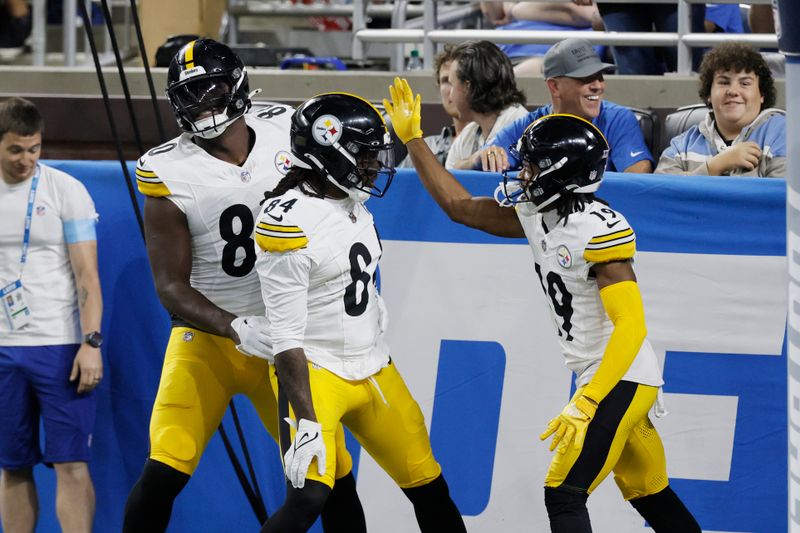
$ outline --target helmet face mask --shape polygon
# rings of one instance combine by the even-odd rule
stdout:
[[[245,113],[251,106],[247,73],[241,61],[229,47],[208,38],[187,43],[174,57],[169,67],[167,95],[179,125],[183,131],[208,139],[221,135],[230,124]]]
[[[362,202],[372,196],[381,197],[387,192],[395,173],[394,146],[382,116],[370,103],[356,96],[343,93],[329,93],[314,97],[300,106],[292,117],[291,136],[292,151],[298,161],[298,166],[311,168],[354,200]]]
[[[381,197],[385,194],[393,178],[395,172],[394,165],[394,152],[392,143],[389,141],[377,146],[363,146],[355,156],[355,166],[349,174],[347,180],[353,188],[370,196]]]
[[[205,112],[209,111],[213,114],[224,112],[229,104],[232,96],[230,85],[221,77],[206,77],[195,80],[191,79],[176,86],[171,90],[172,96],[187,118],[198,121]]]
[[[514,176],[507,171],[503,173],[503,180],[495,192],[496,199],[502,206],[515,206],[526,214],[532,214],[544,210],[566,195],[577,193],[592,193],[599,188],[608,157],[608,145],[602,133],[591,123],[573,115],[549,115],[539,119],[529,126],[516,145],[509,148],[509,153],[522,162],[522,170]]]

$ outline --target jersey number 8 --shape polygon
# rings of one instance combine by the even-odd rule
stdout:
[[[233,277],[244,277],[252,271],[256,261],[255,244],[252,238],[254,227],[254,219],[251,211],[245,204],[235,204],[225,209],[221,214],[219,220],[220,236],[226,243],[222,251],[221,265],[224,272]],[[244,249],[244,257],[237,266],[237,252],[240,248]],[[234,230],[234,222],[238,218],[240,229],[238,233]]]

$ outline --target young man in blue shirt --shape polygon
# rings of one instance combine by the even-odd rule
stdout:
[[[604,73],[614,68],[611,64],[603,63],[590,44],[583,39],[566,39],[551,47],[544,59],[543,73],[553,102],[539,108],[509,125],[488,141],[484,147],[472,156],[474,168],[495,172],[500,172],[508,168],[519,168],[519,162],[508,153],[508,147],[516,143],[530,124],[540,117],[550,114],[572,114],[590,121],[605,135],[610,147],[607,170],[634,173],[652,173],[654,160],[645,142],[635,116],[628,108],[603,100],[605,89]]]

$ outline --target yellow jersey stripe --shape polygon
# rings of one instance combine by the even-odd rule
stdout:
[[[185,50],[184,63],[185,61],[185,69],[189,69],[194,68],[193,52],[196,41],[192,41],[186,45]]]
[[[635,254],[635,240],[612,247],[600,249],[586,249],[584,252],[584,257],[587,262],[598,263],[603,263],[618,260],[624,260],[632,258]]]
[[[626,237],[633,234],[632,228],[627,228],[623,230],[604,235],[598,236],[593,237],[589,242],[592,244],[597,244],[601,243],[606,242],[620,238]]]
[[[155,197],[162,197],[170,195],[172,193],[162,181],[154,182],[145,181],[137,178],[137,186],[139,191],[146,196]]]
[[[268,231],[282,233],[298,233],[302,234],[303,230],[297,226],[285,226],[266,223],[261,222],[257,224],[257,228],[262,229]]]
[[[141,177],[148,178],[157,178],[156,172],[144,170],[137,167],[135,173],[136,171],[136,175]]]
[[[635,241],[635,234],[632,232],[624,236],[615,238],[615,239],[597,243],[589,242],[584,248],[591,250],[596,250],[608,248]]]
[[[256,242],[261,249],[268,252],[286,252],[301,249],[306,247],[308,243],[308,238],[304,235],[301,237],[277,237],[256,232],[255,237]]]

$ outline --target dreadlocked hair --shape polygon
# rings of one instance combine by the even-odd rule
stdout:
[[[296,166],[289,169],[286,175],[277,185],[273,190],[264,192],[264,197],[260,202],[261,206],[269,199],[280,196],[290,190],[298,187],[304,194],[314,197],[323,198],[324,194],[319,191],[324,191],[324,185],[319,183],[320,179],[319,175],[312,170],[301,168]]]
[[[608,206],[607,202],[597,197],[592,193],[575,193],[573,194],[566,194],[556,201],[555,208],[557,211],[559,221],[563,220],[563,225],[566,225],[569,215],[576,212],[583,212],[587,204],[596,201]]]

